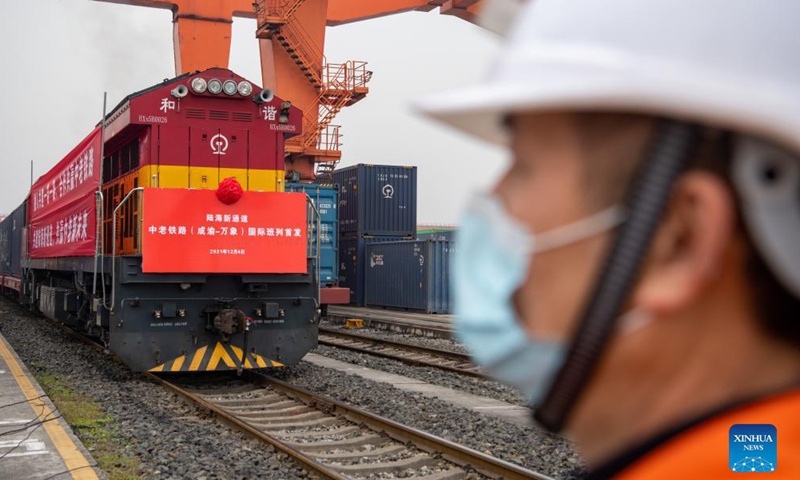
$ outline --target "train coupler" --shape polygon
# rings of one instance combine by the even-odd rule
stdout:
[[[224,341],[229,341],[232,336],[239,333],[244,333],[247,327],[247,317],[240,309],[223,309],[213,318],[213,327],[221,336]]]

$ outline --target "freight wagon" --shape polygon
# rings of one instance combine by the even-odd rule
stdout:
[[[301,133],[302,111],[229,70],[217,68],[180,76],[129,95],[107,115],[102,124],[34,184],[26,201],[0,224],[0,261],[3,290],[24,304],[50,318],[100,338],[134,370],[183,372],[265,367],[296,363],[317,344],[317,324],[319,317],[319,228],[308,242],[308,224],[320,221],[307,215],[310,198],[302,193],[287,193],[284,187],[284,141]]]
[[[14,293],[18,300],[21,289],[21,280],[23,276],[22,265],[22,260],[25,248],[26,202],[24,202],[0,222],[0,292],[5,293]]]

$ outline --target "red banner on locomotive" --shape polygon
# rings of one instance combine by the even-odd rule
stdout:
[[[297,193],[247,192],[235,203],[227,205],[219,201],[213,190],[153,189],[144,190],[144,209],[142,236],[143,272],[163,273],[176,272],[238,273],[307,273],[307,242],[306,195]]]

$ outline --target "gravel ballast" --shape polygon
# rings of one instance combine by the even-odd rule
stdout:
[[[463,391],[483,397],[487,397],[522,406],[527,406],[524,398],[513,388],[496,382],[480,378],[468,376],[431,367],[415,366],[399,361],[353,351],[343,348],[320,345],[312,352],[331,358],[356,365],[387,372],[412,378],[436,385]]]
[[[374,328],[350,329],[345,328],[342,323],[323,319],[320,323],[321,328],[333,330],[340,330],[349,333],[353,333],[367,337],[373,338],[390,340],[403,342],[429,348],[433,348],[450,351],[457,353],[468,353],[466,349],[460,344],[455,341],[447,339],[426,337],[418,335],[394,332]]]
[[[211,480],[216,479],[272,479],[277,480],[307,478],[307,473],[285,455],[275,452],[272,448],[221,425],[196,408],[187,405],[174,394],[134,373],[108,356],[86,345],[6,299],[0,299],[0,327],[4,336],[32,371],[38,368],[57,373],[65,383],[93,398],[113,420],[122,439],[120,447],[126,455],[140,458],[139,475],[146,478]]]
[[[403,362],[357,352],[339,347],[320,346],[314,351],[316,353],[345,362],[409,377],[436,385],[465,391],[472,394],[487,397],[522,406],[527,406],[526,401],[516,389],[494,381],[467,376],[431,367],[414,366]],[[430,338],[407,334],[396,333],[367,328],[358,330],[346,329],[340,324],[332,322],[322,322],[321,327],[375,339],[399,342],[458,353],[467,353],[465,348],[455,341],[444,339]]]

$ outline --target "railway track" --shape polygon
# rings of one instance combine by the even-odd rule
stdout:
[[[187,401],[208,410],[223,423],[274,446],[278,450],[292,457],[318,478],[345,480],[401,478],[420,480],[468,480],[488,478],[548,480],[552,478],[379,416],[350,405],[330,399],[255,371],[245,370],[241,376],[212,374],[213,382],[195,377],[161,375],[145,372],[144,376],[173,391]],[[63,325],[50,321],[56,326],[80,340],[101,351],[106,351],[103,345]]]
[[[149,374],[155,381],[171,389],[186,399],[211,411],[224,422],[243,430],[293,457],[321,478],[342,479],[365,479],[410,478],[422,480],[458,480],[492,478],[546,480],[550,478],[510,463],[378,416],[353,406],[324,397],[257,372],[245,371],[240,378],[230,377],[222,383],[216,381],[211,384],[195,384],[192,380],[175,382],[168,377]]]
[[[424,347],[407,343],[367,337],[361,335],[335,330],[319,328],[319,344],[336,347],[396,360],[410,364],[432,367],[474,377],[484,378],[483,374],[471,361],[468,355],[443,350]]]

